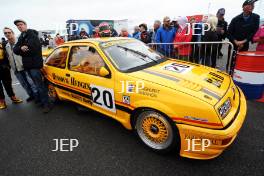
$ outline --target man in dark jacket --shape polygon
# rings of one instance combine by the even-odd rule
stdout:
[[[81,39],[85,39],[89,37],[88,33],[86,32],[84,28],[81,28],[81,30],[79,34],[79,35]]]
[[[234,44],[235,50],[243,51],[247,51],[249,48],[249,42],[253,40],[252,39],[254,35],[257,31],[259,27],[260,17],[260,16],[252,12],[254,8],[254,2],[257,0],[246,0],[243,4],[243,13],[233,18],[229,26],[228,31],[228,37],[230,41]]]
[[[148,30],[147,25],[143,23],[144,24],[141,24],[139,25],[141,34],[140,35],[140,40],[145,43],[147,43],[145,44],[151,43],[151,36],[149,32],[146,30]]]
[[[249,42],[252,41],[253,37],[259,28],[260,16],[254,13],[253,14],[254,7],[254,3],[258,0],[247,0],[242,4],[243,9],[243,13],[242,13],[234,18],[232,20],[229,26],[228,31],[228,39],[233,43],[235,52],[240,51],[248,51],[249,47]],[[233,56],[232,58],[231,65],[231,70],[233,70],[235,60]]]
[[[13,49],[14,53],[18,55],[22,56],[22,61],[24,69],[28,72],[31,78],[34,82],[37,88],[39,94],[39,98],[36,100],[43,108],[43,112],[46,113],[50,111],[51,110],[51,106],[49,102],[49,100],[47,88],[44,82],[42,77],[41,70],[39,70],[43,67],[42,50],[39,38],[38,37],[38,32],[34,30],[30,29],[27,29],[27,25],[25,21],[23,20],[15,20],[14,23],[17,27],[21,34],[16,44]]]
[[[109,25],[111,32],[111,37],[118,37],[118,33],[117,32],[114,28],[112,24]]]
[[[218,45],[216,44],[207,44],[201,46],[201,50],[200,50],[202,58],[202,64],[215,68],[216,68],[216,64]],[[216,42],[220,39],[218,37],[216,24],[216,22],[214,26],[213,23],[212,25],[213,21],[217,21],[216,17],[214,16],[212,16],[208,18],[208,22],[210,25],[211,26],[209,30],[208,30],[207,26],[205,29],[206,29],[204,36],[203,34],[201,40],[203,42]]]
[[[225,9],[223,8],[222,8],[218,10],[217,15],[218,21],[217,28],[217,32],[219,41],[225,40],[225,39],[227,36],[227,30],[228,24],[225,20],[224,17],[225,13]],[[222,51],[221,53],[222,45],[221,43],[218,47],[218,50],[219,56],[223,56]]]
[[[0,109],[5,109],[7,106],[5,102],[5,96],[3,86],[5,89],[7,94],[11,99],[13,103],[21,103],[22,101],[15,96],[12,86],[12,81],[10,71],[10,67],[9,63],[5,49],[5,43],[0,43]]]

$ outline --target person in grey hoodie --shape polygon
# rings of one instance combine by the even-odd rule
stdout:
[[[8,58],[11,68],[14,72],[14,73],[18,80],[21,85],[29,96],[26,100],[28,102],[32,101],[33,100],[38,97],[38,92],[36,87],[33,81],[28,74],[28,72],[24,70],[22,62],[22,57],[18,55],[17,55],[13,52],[13,48],[17,41],[17,40],[13,31],[11,28],[5,27],[3,30],[4,33],[6,38],[8,39],[8,41],[6,45],[6,50]]]

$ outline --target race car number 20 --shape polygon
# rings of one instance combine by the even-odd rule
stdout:
[[[114,93],[113,89],[106,88],[101,86],[94,85],[90,85],[91,89],[92,95],[93,104],[104,109],[115,113],[116,112],[115,103]]]

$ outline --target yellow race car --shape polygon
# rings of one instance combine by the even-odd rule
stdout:
[[[48,48],[46,49],[42,49],[42,55],[44,61],[48,56],[48,55],[52,53],[53,49],[52,48]]]
[[[125,128],[135,131],[141,141],[147,146],[157,152],[167,152],[173,150],[178,150],[180,155],[184,157],[199,159],[210,159],[218,156],[234,141],[244,121],[246,114],[246,101],[242,92],[233,82],[229,75],[215,69],[192,63],[166,58],[138,40],[126,38],[102,38],[98,39],[88,39],[68,42],[56,48],[45,61],[44,70],[45,77],[48,82],[49,94],[52,99],[69,100],[106,115],[120,122]]]

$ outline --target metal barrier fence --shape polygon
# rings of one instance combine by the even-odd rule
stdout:
[[[230,73],[231,69],[233,53],[234,47],[232,43],[227,41],[222,41],[224,42],[187,42],[165,43],[150,43],[147,45],[168,57],[177,59],[196,63],[212,67],[217,68],[228,73]],[[221,48],[221,51],[218,49]]]

